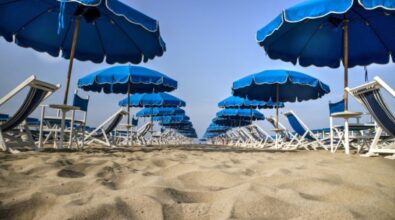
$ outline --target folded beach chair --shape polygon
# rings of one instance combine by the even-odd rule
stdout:
[[[153,128],[153,124],[152,122],[148,122],[142,126],[138,129],[134,138],[136,139],[137,144],[142,145],[147,145],[148,142],[147,141],[145,138],[146,134]]]
[[[367,109],[374,119],[376,123],[376,133],[374,138],[369,148],[369,152],[363,156],[372,156],[377,155],[381,153],[388,154],[392,154],[392,156],[386,157],[390,159],[395,159],[395,145],[393,141],[395,137],[395,116],[388,107],[383,98],[380,92],[381,89],[383,89],[389,93],[391,97],[395,97],[395,91],[387,84],[383,80],[376,76],[372,82],[351,89],[346,87],[346,90],[360,103]],[[389,136],[389,138],[381,139],[383,131]]]
[[[291,144],[298,140],[298,139],[297,135],[292,132],[288,129],[280,122],[278,122],[278,126],[281,130],[282,131],[278,133],[279,137],[276,137],[280,139],[277,147],[281,149],[282,148],[288,148],[290,144]],[[266,120],[274,127],[272,128],[276,128],[276,123],[277,121],[275,117],[269,116],[271,117],[267,117]],[[274,140],[272,137],[273,141],[275,141],[275,137]]]
[[[255,147],[263,148],[268,146],[268,145],[274,141],[272,137],[264,130],[258,125],[256,124],[252,124],[248,126],[246,126],[246,127],[251,134],[255,139],[256,140],[256,144]]]
[[[106,146],[113,147],[117,146],[115,144],[116,140],[113,140],[115,139],[111,137],[111,134],[119,124],[123,118],[123,117],[127,115],[128,113],[122,109],[119,109],[119,110],[98,126],[84,138],[84,141],[88,144],[97,143],[105,145]],[[108,125],[106,128],[104,126]]]
[[[22,104],[13,116],[11,116],[1,123],[0,128],[0,148],[5,151],[16,152],[12,150],[12,145],[20,146],[22,142],[15,140],[12,134],[10,135],[6,134],[16,128],[24,122],[28,117],[45,99],[51,95],[60,88],[60,85],[55,85],[51,84],[41,81],[37,80],[35,76],[30,76],[30,77],[13,89],[7,95],[0,99],[0,107],[24,89],[29,88],[28,92],[25,99]],[[32,137],[30,131],[28,127],[28,123],[24,123],[24,130],[29,133],[29,143],[35,143],[31,138]],[[10,143],[15,141],[17,143]]]
[[[302,147],[308,150],[308,146],[311,146],[316,151],[317,147],[321,147],[327,150],[327,146],[326,146],[321,142],[324,140],[320,140],[316,134],[314,134],[308,126],[292,111],[290,111],[283,114],[288,119],[289,123],[298,136],[298,140],[294,139],[292,139],[290,143],[286,146],[296,149]],[[297,142],[294,145],[293,142]]]
[[[241,128],[238,128],[234,129],[234,130],[238,137],[238,139],[235,145],[235,146],[242,147],[247,147],[251,141],[252,140],[250,136],[246,134],[246,132]]]

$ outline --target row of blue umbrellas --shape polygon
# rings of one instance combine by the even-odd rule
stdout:
[[[189,118],[180,107],[186,107],[186,102],[170,94],[166,93],[177,89],[177,82],[166,75],[156,71],[147,68],[134,66],[115,66],[103,70],[97,71],[78,80],[78,87],[86,91],[103,92],[108,94],[113,93],[117,94],[119,93],[123,94],[128,93],[127,97],[119,101],[118,105],[122,107],[127,107],[129,112],[128,123],[130,123],[130,107],[144,108],[135,114],[138,117],[150,117],[152,121],[159,121],[161,126],[174,127],[192,125]],[[190,126],[191,133],[196,133],[192,126]]]
[[[252,123],[253,120],[265,120],[264,115],[255,109],[276,109],[276,125],[275,132],[279,131],[278,124],[278,109],[284,107],[285,102],[307,101],[308,100],[317,99],[330,92],[330,87],[317,79],[303,73],[287,70],[268,70],[247,76],[234,82],[232,88],[233,96],[224,100],[219,103],[219,107],[225,108],[217,113],[217,117],[213,119],[213,123],[208,128],[206,132],[209,136],[213,133],[220,134],[228,130],[222,130],[218,131],[216,126],[226,126],[229,128],[246,126]]]

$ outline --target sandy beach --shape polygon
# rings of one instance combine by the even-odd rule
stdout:
[[[7,219],[395,219],[395,161],[380,158],[362,158],[357,155],[347,156],[341,153],[332,154],[324,151],[270,152],[235,150],[223,147],[188,146],[190,147],[166,147],[143,150],[125,150],[93,149],[82,152],[27,152],[14,155],[0,153],[0,219]]]

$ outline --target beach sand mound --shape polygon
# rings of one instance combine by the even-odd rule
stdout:
[[[395,219],[395,161],[379,158],[362,158],[357,155],[347,156],[341,153],[332,154],[325,151],[272,152],[234,150],[224,147],[185,146],[181,147],[164,146],[141,150],[92,149],[78,152],[26,152],[15,155],[0,153],[0,219],[175,219],[361,219]]]

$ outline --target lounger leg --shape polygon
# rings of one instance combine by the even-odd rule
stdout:
[[[4,138],[3,135],[1,128],[0,129],[0,146],[3,151],[8,151],[8,149]]]
[[[65,123],[66,112],[64,111],[62,111],[61,125],[60,136],[60,142],[59,147],[61,150],[64,146],[63,145],[64,141],[64,137]]]
[[[334,118],[330,117],[330,139],[331,153],[334,153],[334,139],[333,124],[333,119]]]
[[[344,142],[345,147],[344,145],[345,150],[345,154],[348,154],[346,155],[350,154],[349,139],[349,126],[348,119],[345,119],[344,126],[344,134],[345,144]]]
[[[23,126],[24,126],[24,129],[28,137],[28,140],[29,144],[30,144],[35,147],[36,147],[34,141],[32,134],[26,122],[25,122]]]
[[[377,155],[377,152],[374,151],[377,150],[377,145],[380,139],[380,137],[382,133],[382,131],[383,131],[381,127],[377,126],[376,127],[376,134],[369,148],[369,152],[365,155],[363,156],[370,156]]]
[[[39,137],[38,148],[42,148],[43,140],[42,141],[43,135],[43,127],[45,112],[45,106],[42,106],[42,109],[40,119],[39,135]]]

